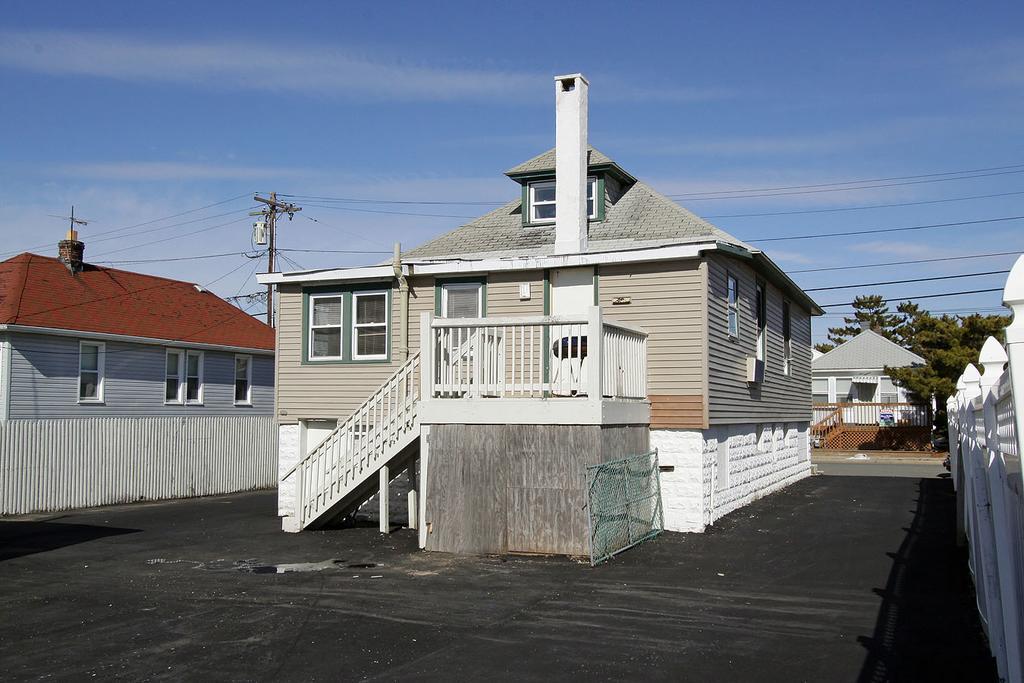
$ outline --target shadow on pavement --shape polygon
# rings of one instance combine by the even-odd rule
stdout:
[[[873,635],[857,639],[868,651],[858,679],[860,683],[887,681],[997,681],[997,673],[978,619],[965,551],[955,546],[955,496],[950,479],[921,479],[918,484],[917,504],[911,526],[897,552],[891,555],[893,563],[885,588],[874,590],[882,599]]]
[[[62,523],[50,521],[14,521],[0,523],[0,562],[27,555],[51,551],[67,546],[74,545],[107,537],[135,533],[142,530],[102,526]]]

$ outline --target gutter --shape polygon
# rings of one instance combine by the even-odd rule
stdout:
[[[400,296],[400,359],[403,363],[408,359],[410,350],[409,345],[409,289],[408,280],[401,264],[401,246],[397,241],[394,245],[393,265],[394,277],[398,280]]]
[[[531,256],[519,258],[496,258],[472,260],[455,259],[444,261],[421,261],[402,264],[400,268],[404,276],[410,276],[414,265],[416,275],[453,275],[505,271],[533,270],[607,264],[658,261],[697,258],[704,252],[721,248],[721,244],[714,242],[693,243],[628,250],[544,256]],[[256,277],[259,284],[325,283],[389,279],[396,276],[394,265],[339,269],[267,274]]]
[[[75,330],[30,326],[14,324],[0,324],[0,332],[6,332],[92,339],[108,341],[154,345],[169,347],[183,347],[206,350],[273,356],[276,351],[260,348],[224,345],[169,339],[154,338],[79,330]]]
[[[774,283],[795,298],[801,300],[802,304],[809,310],[812,316],[819,316],[824,314],[824,310],[798,285],[762,251],[756,249],[748,250],[726,243],[718,243],[718,249],[731,255],[750,260],[768,273],[770,279],[774,279]]]

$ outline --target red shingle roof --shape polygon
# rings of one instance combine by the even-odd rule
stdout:
[[[115,269],[85,264],[82,271],[74,275],[56,258],[24,253],[0,263],[0,324],[19,325],[163,339],[174,341],[274,350],[274,333],[273,329],[213,294],[199,290],[191,283]]]

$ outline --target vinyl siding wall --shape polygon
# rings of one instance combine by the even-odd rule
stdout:
[[[713,254],[705,259],[708,270],[708,305],[707,328],[709,348],[708,387],[708,404],[710,425],[810,420],[811,413],[811,325],[809,312],[794,302],[790,304],[793,364],[791,376],[782,373],[783,338],[782,333],[782,312],[783,294],[769,282],[765,284],[767,299],[767,350],[764,382],[750,385],[746,381],[746,357],[755,355],[757,334],[754,308],[756,277],[754,270],[743,260]],[[739,289],[739,336],[736,340],[728,336],[726,288],[727,273],[737,277]]]
[[[189,348],[105,341],[104,380],[104,400],[102,404],[78,403],[77,398],[80,338],[16,333],[10,335],[11,346],[10,377],[10,419],[23,419],[133,416],[138,417],[271,415],[273,410],[273,358],[268,355],[252,355],[252,406],[233,405],[234,353],[204,350],[203,371],[203,405],[164,405],[164,374],[167,348]]]
[[[642,326],[649,333],[647,357],[648,391],[652,406],[652,428],[698,428],[706,426],[705,400],[706,384],[705,267],[699,259],[669,262],[639,263],[603,266],[599,269],[599,300],[604,317]],[[627,296],[631,303],[615,305],[613,300]]]
[[[400,293],[391,281],[391,301],[391,361],[364,363],[303,363],[302,354],[302,317],[303,296],[301,287],[294,285],[280,287],[278,323],[278,364],[277,401],[279,422],[288,423],[308,419],[337,419],[347,417],[373,393],[400,365]],[[543,274],[538,271],[494,274],[487,277],[487,312],[489,317],[542,315],[543,311]],[[420,318],[423,312],[433,313],[435,309],[435,281],[433,277],[410,277],[409,324],[410,354],[419,350]],[[519,300],[519,282],[531,282],[531,299],[524,301]],[[337,291],[344,291],[344,286],[340,285]]]

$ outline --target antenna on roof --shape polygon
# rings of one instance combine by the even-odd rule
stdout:
[[[77,239],[77,231],[76,226],[86,226],[90,222],[87,220],[75,217],[74,208],[72,204],[71,211],[71,216],[48,215],[52,217],[70,221],[69,232],[69,239]]]

